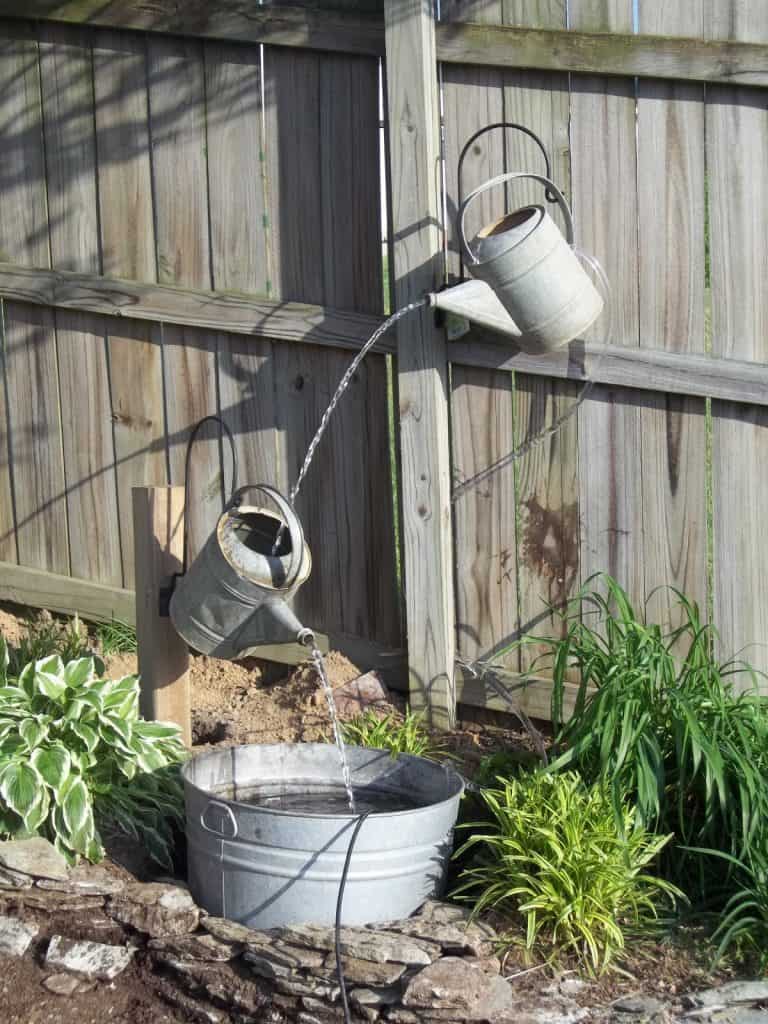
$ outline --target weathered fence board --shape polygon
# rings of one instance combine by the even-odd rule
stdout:
[[[707,89],[706,122],[712,294],[712,333],[714,354],[767,363],[768,359],[768,307],[764,276],[768,253],[768,238],[764,229],[768,218],[768,111],[764,94],[733,87]],[[765,510],[768,506],[768,418],[764,408],[754,409],[713,402],[714,611],[721,638],[721,652],[727,657],[738,653],[763,669],[768,665],[765,642],[768,637],[768,546],[765,541]],[[709,0],[705,13],[707,35],[768,42],[768,8],[758,0],[737,3],[733,0]]]

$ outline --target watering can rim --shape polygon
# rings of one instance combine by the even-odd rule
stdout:
[[[462,202],[457,214],[457,224],[460,244],[468,260],[468,265],[480,265],[488,263],[497,258],[498,253],[484,261],[478,260],[475,254],[471,249],[465,233],[464,222],[467,208],[472,201],[485,191],[508,181],[526,178],[537,181],[552,191],[563,214],[566,230],[566,240],[569,246],[574,247],[574,229],[571,209],[564,195],[550,179],[542,175],[530,172],[513,171],[494,176],[470,192]]]

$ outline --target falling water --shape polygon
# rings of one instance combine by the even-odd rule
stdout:
[[[351,775],[347,758],[345,745],[342,735],[332,689],[325,667],[323,656],[313,638],[307,641],[316,670],[321,681],[326,698],[335,741],[339,752],[343,782],[346,791],[349,807],[352,813],[356,813],[355,798],[351,781]]]

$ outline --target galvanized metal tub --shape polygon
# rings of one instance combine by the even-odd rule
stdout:
[[[189,761],[183,768],[186,804],[189,884],[194,899],[205,911],[261,929],[299,923],[333,924],[340,879],[356,817],[348,814],[308,814],[243,803],[236,796],[257,786],[300,780],[316,785],[340,781],[338,751],[334,746],[322,744],[245,745],[203,754]],[[420,804],[416,809],[372,814],[361,827],[350,864],[343,904],[343,922],[349,926],[408,917],[428,898],[442,892],[463,783],[455,771],[425,759],[407,755],[393,759],[387,751],[349,747],[348,758],[354,787],[401,793]]]

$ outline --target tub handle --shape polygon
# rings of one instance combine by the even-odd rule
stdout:
[[[204,810],[200,815],[200,825],[205,831],[223,838],[232,839],[236,838],[238,834],[238,827],[236,818],[231,808],[226,804],[219,801],[211,800],[206,806]],[[214,807],[224,812],[224,819],[219,821],[219,827],[212,827],[207,823],[206,819],[209,813]],[[231,833],[223,831],[222,827],[224,820],[228,820],[231,824],[232,829]]]

